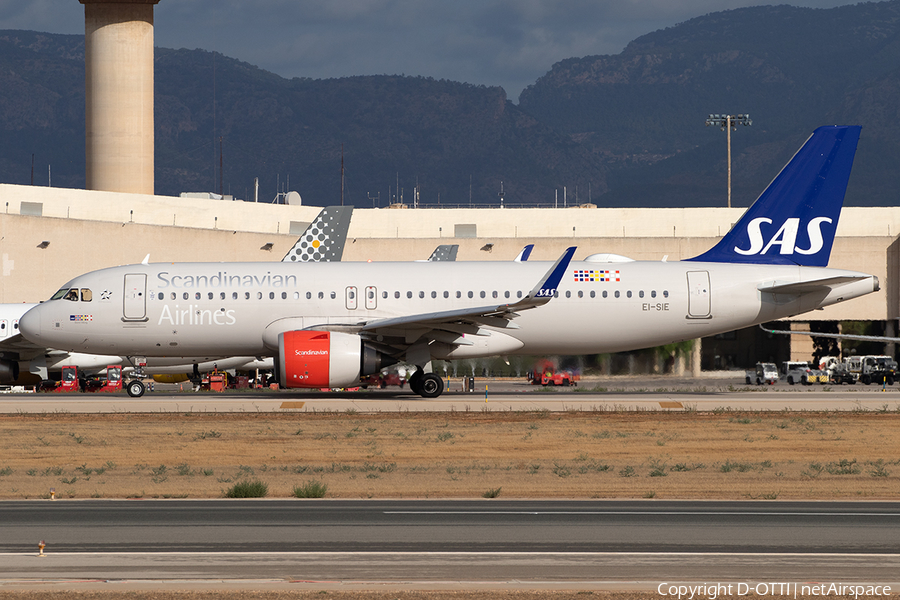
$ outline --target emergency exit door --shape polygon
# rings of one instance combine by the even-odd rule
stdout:
[[[688,303],[688,318],[711,318],[710,281],[708,271],[692,271],[687,273],[687,281],[689,290]]]
[[[123,320],[128,321],[146,321],[146,292],[147,278],[146,274],[126,274],[124,280],[124,291]]]

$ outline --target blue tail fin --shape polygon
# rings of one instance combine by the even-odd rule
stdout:
[[[767,264],[796,264],[804,266],[827,266],[861,129],[859,126],[830,126],[818,128],[741,218],[715,247],[689,261]]]

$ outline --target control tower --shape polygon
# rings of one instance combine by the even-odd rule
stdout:
[[[86,189],[154,195],[154,53],[153,10],[159,0],[78,0],[85,8],[86,132]]]

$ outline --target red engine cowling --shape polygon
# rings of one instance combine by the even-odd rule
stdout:
[[[348,387],[356,384],[361,376],[375,373],[396,361],[366,346],[358,335],[323,331],[310,331],[286,331],[278,335],[280,379],[283,388],[317,388]]]

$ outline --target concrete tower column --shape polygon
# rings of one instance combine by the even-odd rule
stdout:
[[[154,194],[154,58],[153,9],[160,0],[79,0],[85,8],[86,134],[86,189],[132,193]]]

